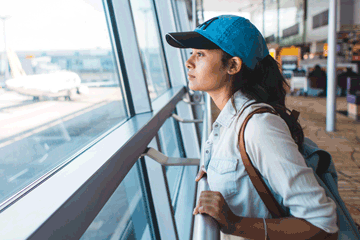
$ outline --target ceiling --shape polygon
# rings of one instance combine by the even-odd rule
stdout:
[[[237,12],[241,11],[246,12],[251,12],[254,8],[260,4],[262,4],[263,0],[203,0],[203,3],[204,11],[209,11],[230,12]]]

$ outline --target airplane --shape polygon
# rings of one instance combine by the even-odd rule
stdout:
[[[20,94],[28,96],[32,96],[34,101],[40,100],[41,97],[44,97],[56,99],[63,96],[65,100],[71,100],[71,98],[75,93],[78,94],[88,93],[88,88],[81,84],[81,79],[77,73],[69,71],[57,71],[50,73],[27,75],[23,69],[17,54],[9,48],[7,50],[7,55],[11,71],[12,79],[5,80],[5,85],[7,89],[14,91]]]

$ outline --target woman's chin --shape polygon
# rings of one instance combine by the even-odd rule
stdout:
[[[191,84],[191,83],[190,81],[188,86],[190,87],[188,88],[194,91],[202,91],[198,86]]]
[[[200,91],[207,92],[207,89],[201,88],[202,87],[189,86],[189,90],[190,89],[193,91]]]

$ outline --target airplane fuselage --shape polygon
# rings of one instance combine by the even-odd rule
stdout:
[[[58,72],[43,74],[20,76],[6,81],[5,84],[8,89],[24,95],[33,96],[35,100],[41,97],[62,97],[69,98],[75,92],[79,93],[79,88],[81,84],[81,80],[78,74],[68,71],[60,71]]]

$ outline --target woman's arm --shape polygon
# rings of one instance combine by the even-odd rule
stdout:
[[[314,226],[310,223],[305,220],[297,218],[280,218],[278,219],[266,219],[268,239],[290,239],[294,240],[313,239],[331,239],[331,237],[337,238],[337,233],[333,234],[329,234],[319,228]],[[257,218],[246,218],[236,217],[233,222],[233,223],[229,232],[223,232],[230,234],[240,236],[251,239],[264,239],[264,224],[263,219]]]
[[[202,213],[207,214],[216,219],[220,226],[222,232],[233,235],[239,236],[250,239],[264,239],[265,235],[265,231],[263,219],[257,218],[249,218],[237,216],[231,211],[221,193],[210,191],[203,191],[200,195],[198,204],[194,210],[194,214]],[[293,240],[314,239],[337,239],[337,233],[333,234],[329,234],[305,220],[298,218],[281,218],[277,219],[266,219],[268,239],[289,239]]]
[[[315,177],[313,170],[307,166],[304,158],[299,151],[297,145],[292,137],[289,129],[285,122],[281,117],[268,113],[254,115],[248,123],[245,130],[245,139],[246,151],[254,166],[268,182],[268,187],[282,198],[282,205],[288,208],[291,215],[295,218],[303,219],[310,223],[314,226],[327,232],[338,232],[336,212],[336,204],[331,198],[327,197],[325,191],[319,184]]]

